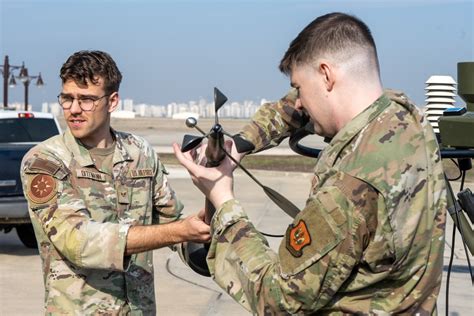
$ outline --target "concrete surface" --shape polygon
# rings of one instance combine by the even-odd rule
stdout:
[[[233,301],[214,284],[210,278],[203,277],[193,272],[182,263],[175,253],[166,248],[154,251],[156,277],[155,279],[158,314],[178,316],[231,315],[249,315],[246,311]],[[7,234],[0,234],[0,315],[43,315],[43,285],[40,259],[37,251],[24,248],[14,232]],[[236,172],[235,185],[237,196],[242,202],[250,217],[258,229],[268,233],[278,234],[284,232],[290,221],[289,217],[275,206],[264,194],[262,190],[241,172]],[[474,294],[469,277],[466,257],[458,235],[456,242],[450,289],[450,315],[472,315]],[[306,173],[260,172],[253,172],[261,182],[283,194],[300,207],[304,205],[309,189],[311,175]],[[203,206],[204,198],[192,184],[184,169],[177,167],[168,167],[171,174],[171,183],[185,204],[185,215],[196,211]],[[446,232],[445,269],[443,280],[445,280],[451,246],[452,222],[449,218]],[[438,313],[444,315],[445,293],[444,281],[438,302]],[[272,248],[277,249],[280,238],[269,238]],[[474,184],[469,185],[474,190]]]

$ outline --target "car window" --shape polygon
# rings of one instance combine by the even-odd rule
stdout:
[[[7,119],[0,119],[0,143],[15,142],[39,142],[47,139],[59,133],[54,119],[32,118],[9,118]]]

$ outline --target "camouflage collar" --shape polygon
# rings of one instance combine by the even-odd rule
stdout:
[[[374,119],[377,117],[390,105],[391,101],[388,96],[384,93],[373,103],[344,126],[334,137],[331,141],[328,147],[329,151],[327,153],[327,159],[329,166],[333,166],[340,153],[353,138]]]
[[[77,139],[73,136],[69,128],[65,131],[65,141],[66,145],[70,150],[74,158],[78,163],[82,167],[90,166],[94,166],[94,163],[87,148]],[[115,138],[116,144],[113,159],[113,163],[114,165],[119,162],[128,161],[132,161],[132,158],[126,149],[119,134],[111,128],[111,131]]]
[[[111,127],[111,131],[114,136],[116,141],[116,145],[114,154],[113,159],[113,165],[120,162],[127,161],[133,161],[132,157],[128,152],[122,140],[122,138],[120,134],[112,128]]]
[[[68,127],[65,133],[65,143],[67,147],[68,148],[69,148],[71,152],[73,157],[82,167],[94,165],[94,164],[91,157],[90,156],[89,152],[80,141],[73,136],[72,133]]]

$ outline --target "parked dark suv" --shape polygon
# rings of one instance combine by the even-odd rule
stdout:
[[[60,133],[60,127],[57,121],[53,115],[48,113],[0,110],[0,231],[9,232],[15,227],[20,239],[25,246],[31,248],[37,248],[37,245],[32,225],[29,217],[26,199],[24,198],[20,176],[20,167],[22,159],[28,150],[40,142]]]

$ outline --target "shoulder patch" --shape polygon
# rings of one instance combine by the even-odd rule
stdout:
[[[281,266],[281,274],[287,276],[294,275],[306,269],[326,256],[329,252],[340,244],[346,238],[344,225],[339,226],[332,216],[333,212],[345,206],[343,202],[339,201],[340,190],[334,188],[330,191],[321,191],[315,196],[308,199],[306,206],[297,216],[286,232],[284,239],[280,244],[279,249],[279,254]],[[333,198],[321,199],[321,195],[329,195]]]
[[[48,174],[53,175],[60,169],[59,165],[51,161],[44,159],[40,158],[36,158],[31,164],[28,168],[32,171],[37,170],[46,172]]]
[[[296,225],[290,224],[287,230],[287,234],[286,247],[291,254],[296,257],[301,257],[303,253],[302,250],[304,247],[311,244],[311,237],[309,233],[308,229],[304,220],[300,220]]]
[[[28,184],[27,192],[26,193],[29,199],[33,202],[37,204],[43,204],[51,200],[55,195],[57,191],[56,182],[52,176],[43,174],[39,174],[31,178],[31,180]]]

